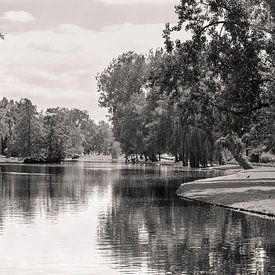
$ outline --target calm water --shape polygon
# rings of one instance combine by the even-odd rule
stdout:
[[[107,163],[80,162],[49,166],[37,165],[0,165],[0,274],[173,274],[275,274],[275,221],[225,210],[220,208],[204,206],[182,200],[174,194],[180,183],[202,177],[215,176],[214,172],[187,171],[178,173],[171,167],[153,167],[142,165],[138,166]]]

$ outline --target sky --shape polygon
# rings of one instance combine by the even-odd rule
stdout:
[[[98,106],[98,95],[95,76],[102,71],[115,58],[120,54],[129,50],[141,53],[146,53],[151,49],[163,46],[162,31],[166,22],[176,23],[177,19],[173,9],[178,0],[41,0],[0,0],[0,32],[5,34],[5,40],[0,41],[0,97],[4,96],[11,99],[29,98],[41,110],[45,110],[49,107],[55,107],[59,106],[87,110],[95,121],[106,120],[107,110]]]

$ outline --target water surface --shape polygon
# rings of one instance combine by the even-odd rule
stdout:
[[[178,172],[178,168],[155,166],[86,162],[55,165],[0,165],[0,274],[166,274],[275,274],[275,224],[273,220],[230,211],[216,207],[202,205],[180,199],[174,192],[182,182],[215,175],[214,171],[210,172],[197,170],[193,171]]]

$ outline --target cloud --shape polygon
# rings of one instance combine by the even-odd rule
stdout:
[[[6,40],[0,42],[0,80],[0,97],[5,96],[9,98],[19,99],[22,97],[29,97],[39,108],[44,110],[48,107],[63,106],[87,109],[95,120],[104,119],[107,112],[98,107],[98,99],[97,86],[95,78],[96,74],[101,72],[109,63],[112,59],[117,57],[121,53],[132,50],[141,53],[147,53],[150,49],[159,47],[163,45],[162,32],[163,24],[136,24],[127,23],[120,25],[115,25],[107,27],[98,31],[93,31],[71,24],[62,25],[45,31],[36,30],[10,34]]]
[[[124,4],[128,5],[137,4],[161,4],[169,2],[176,4],[180,3],[179,2],[178,0],[145,0],[100,0],[102,1],[109,4]]]
[[[0,18],[7,21],[16,22],[21,22],[25,23],[26,22],[30,22],[35,21],[35,19],[32,14],[22,10],[20,11],[11,10],[4,13],[4,15]]]
[[[173,24],[178,21],[174,8],[175,4],[179,3],[179,0],[115,0],[106,0],[106,2],[97,0],[10,0],[0,0],[0,16],[6,12],[8,13],[4,15],[7,19],[11,18],[17,21],[19,17],[12,12],[18,13],[21,11],[29,12],[29,16],[23,16],[32,21],[33,17],[36,19],[35,24],[8,24],[8,33],[15,32],[19,32],[36,29],[37,30],[46,30],[50,28],[56,28],[63,24],[68,24],[80,26],[84,28],[97,31],[104,27],[115,24],[119,25],[128,22],[134,24],[156,24],[169,22]],[[15,21],[6,21],[2,20],[1,29],[4,23],[11,23]]]
[[[61,32],[70,33],[75,33],[85,31],[82,27],[79,26],[74,24],[64,24],[58,27],[60,28],[58,28]]]

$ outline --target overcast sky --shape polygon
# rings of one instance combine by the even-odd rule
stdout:
[[[98,96],[95,78],[96,74],[104,69],[113,58],[126,51],[132,50],[141,53],[145,53],[152,49],[163,45],[162,30],[166,22],[176,22],[174,11],[176,0],[106,0],[102,1],[86,0],[0,0],[0,32],[4,33],[6,37],[5,41],[0,41],[0,97],[6,96],[11,99],[30,98],[39,108],[44,110],[48,107],[62,106],[67,107],[74,107],[88,110],[95,121],[105,119],[107,112],[98,106]]]

